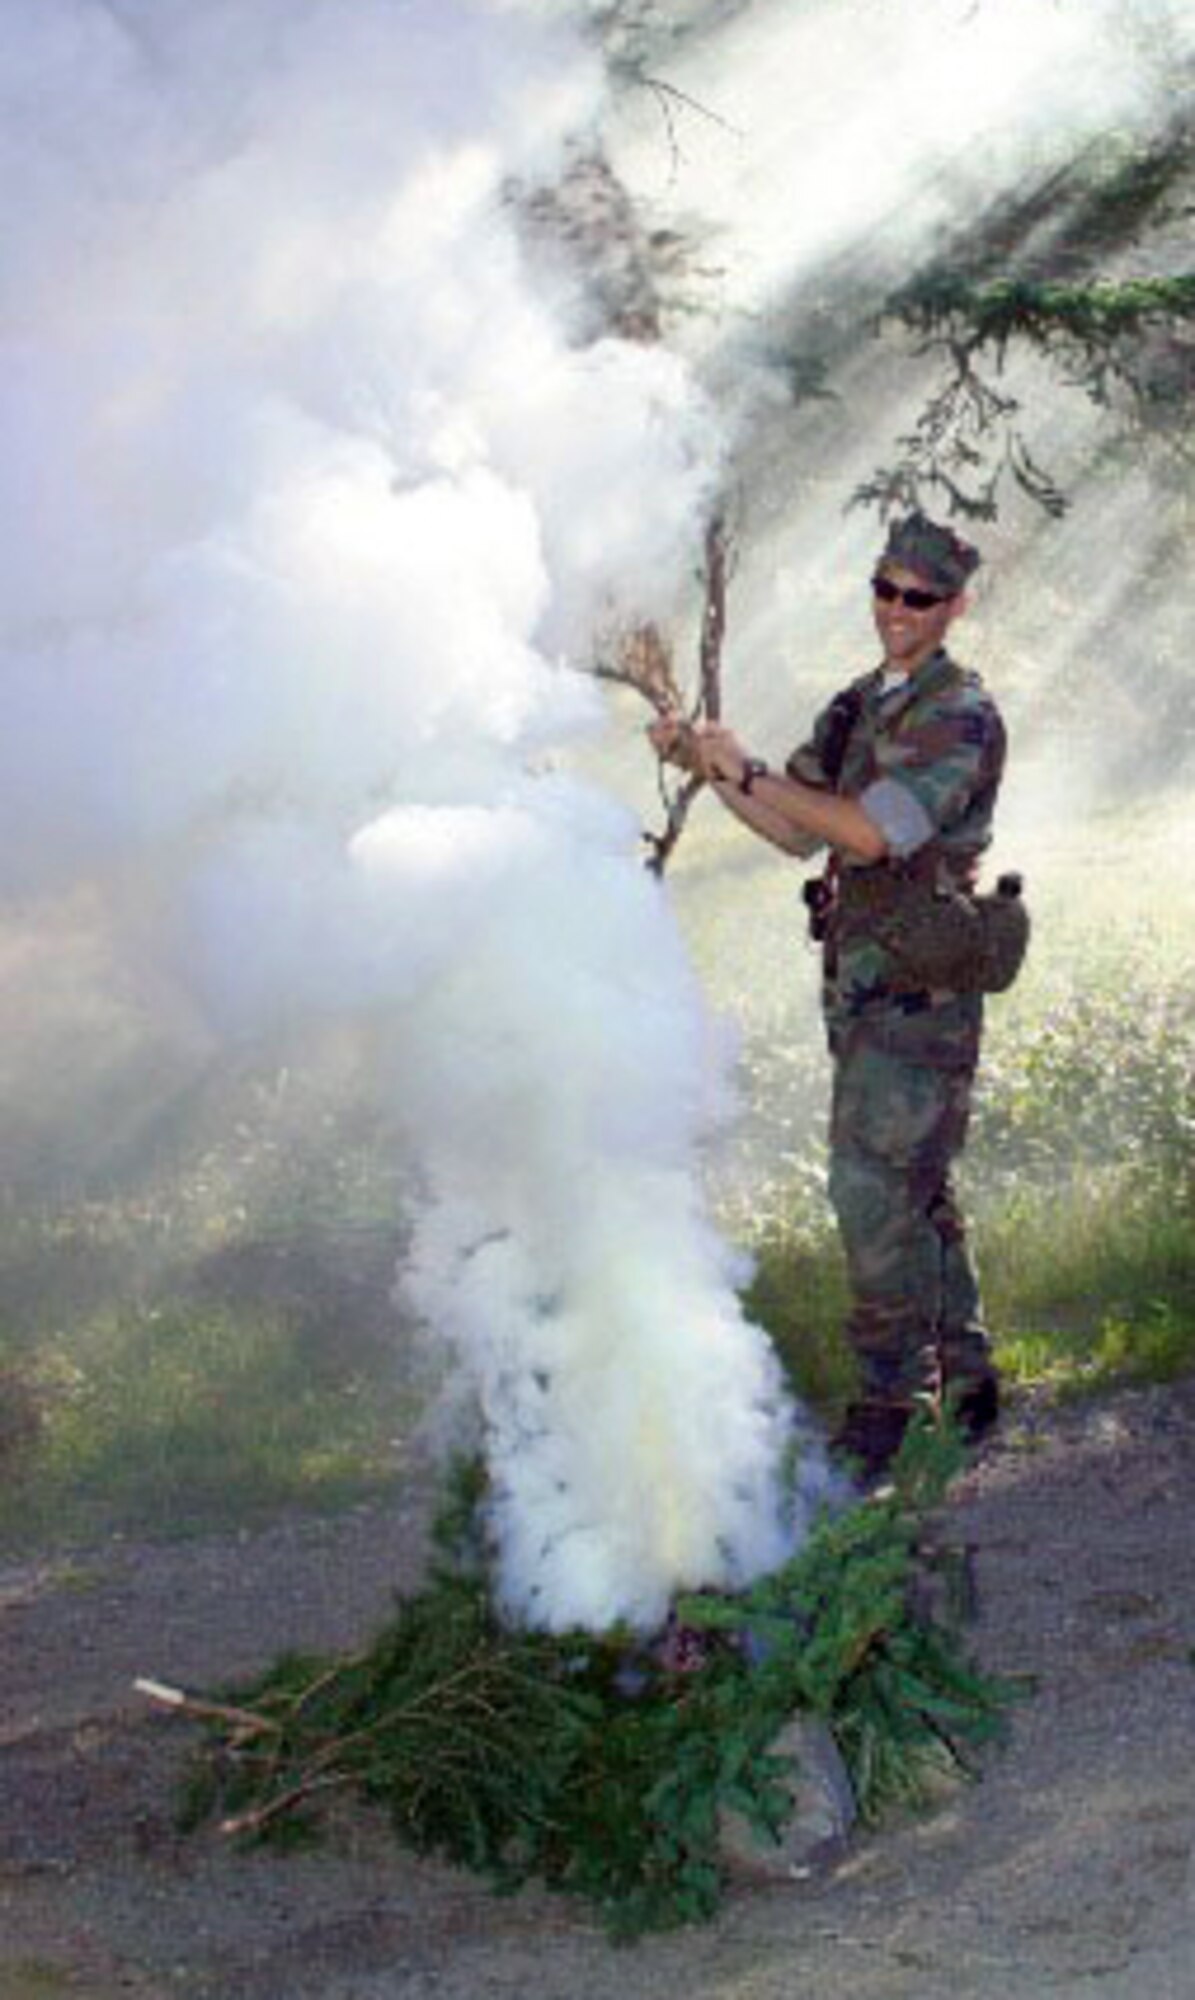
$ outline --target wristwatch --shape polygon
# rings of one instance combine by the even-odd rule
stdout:
[[[760,759],[749,756],[744,762],[737,788],[743,795],[750,796],[756,782],[769,774],[767,763]]]

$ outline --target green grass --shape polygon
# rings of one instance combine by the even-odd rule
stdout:
[[[1005,1194],[986,1205],[973,1232],[988,1321],[1001,1368],[1010,1384],[1047,1383],[1061,1392],[1077,1393],[1124,1382],[1164,1382],[1195,1368],[1195,1229],[1191,1215],[1155,1184],[1134,1188],[1129,1175],[1092,1169],[1080,1173],[1070,1185]],[[788,1229],[773,1219],[753,1247],[757,1268],[744,1300],[749,1315],[767,1328],[801,1396],[831,1420],[852,1393],[853,1362],[842,1331],[848,1298],[841,1257],[828,1221],[819,1230],[797,1215]]]
[[[400,1224],[394,1153],[355,1071],[343,1063],[257,1077],[236,1066],[209,1081],[200,1107],[183,1105],[170,1125],[169,1144],[56,1193],[6,1190],[0,1205],[0,1546],[63,1545],[121,1531],[184,1534],[295,1510],[327,1511],[377,1495],[399,1477],[415,1399],[406,1382],[401,1328],[388,1297],[399,1252]]]
[[[43,1343],[7,1371],[10,1398],[20,1394],[24,1421],[10,1443],[10,1477],[0,1489],[0,1537],[7,1541],[76,1539],[150,1524],[183,1532],[241,1520],[289,1506],[331,1507],[362,1499],[393,1477],[395,1455],[389,1440],[408,1416],[396,1384],[372,1379],[346,1356],[342,1366],[313,1354],[311,1338],[282,1312],[182,1300],[99,1312],[71,1330]]]
[[[765,1235],[752,1246],[757,1268],[743,1299],[749,1317],[766,1328],[801,1398],[824,1413],[838,1412],[849,1398],[854,1378],[853,1361],[842,1332],[847,1303],[845,1276],[837,1244],[828,1225],[818,1232],[793,1237],[773,1221]]]
[[[1128,1176],[1091,1172],[1047,1201],[1011,1199],[984,1220],[980,1235],[981,1265],[989,1317],[998,1332],[1001,1362],[1012,1380],[1045,1381],[1072,1391],[1126,1381],[1166,1381],[1195,1367],[1195,1230],[1190,1212],[1159,1190],[1134,1190]]]

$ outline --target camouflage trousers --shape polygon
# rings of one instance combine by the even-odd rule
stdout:
[[[916,1392],[978,1381],[992,1371],[976,1276],[951,1180],[951,1166],[965,1143],[974,1072],[909,1062],[859,1038],[836,1058],[831,1119],[829,1191],[845,1254],[852,1304],[846,1328],[859,1365],[864,1397],[902,1402]]]

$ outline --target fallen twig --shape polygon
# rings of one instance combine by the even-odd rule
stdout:
[[[199,1720],[225,1722],[242,1732],[246,1737],[264,1734],[279,1734],[282,1728],[279,1723],[258,1713],[234,1706],[196,1698],[177,1688],[148,1678],[138,1677],[133,1682],[134,1690],[158,1705]]]
[[[277,1818],[290,1811],[318,1792],[325,1792],[355,1782],[357,1775],[356,1771],[342,1771],[320,1775],[303,1781],[259,1807],[220,1821],[218,1831],[229,1838],[260,1832]]]

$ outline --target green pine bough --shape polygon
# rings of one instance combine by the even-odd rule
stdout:
[[[978,284],[956,275],[939,273],[910,286],[890,302],[889,312],[923,335],[952,334],[974,351],[991,344],[1000,356],[1015,337],[1046,347],[1064,337],[1091,351],[1158,325],[1174,326],[1195,320],[1195,272],[1155,277],[1065,283],[1013,278]]]
[[[884,513],[922,504],[926,493],[937,493],[951,512],[976,521],[994,521],[1005,476],[1052,518],[1061,518],[1070,506],[1067,494],[1031,451],[1023,427],[1021,402],[1002,376],[1012,346],[1034,350],[1100,408],[1116,410],[1139,430],[1185,447],[1195,403],[1195,272],[1123,280],[1047,281],[1015,276],[982,283],[941,268],[912,282],[889,298],[878,322],[899,321],[918,339],[918,352],[939,354],[947,363],[946,377],[926,402],[911,432],[898,438],[899,456],[856,487],[851,504],[875,505]],[[986,355],[994,360],[995,378],[979,371]]]
[[[929,1423],[911,1432],[886,1493],[824,1519],[792,1561],[738,1594],[703,1591],[678,1599],[673,1618],[695,1636],[700,1664],[679,1670],[662,1647],[626,1631],[551,1635],[510,1628],[496,1617],[476,1527],[483,1476],[469,1467],[456,1480],[441,1519],[429,1578],[364,1652],[338,1660],[286,1657],[230,1703],[191,1704],[207,1720],[189,1779],[184,1824],[219,1815],[225,1831],[249,1840],[310,1835],[333,1794],[349,1792],[384,1810],[402,1844],[485,1874],[500,1889],[533,1879],[592,1900],[617,1937],[712,1917],[724,1888],[718,1824],[725,1810],[745,1817],[762,1843],[779,1838],[793,1807],[793,1761],[774,1752],[777,1734],[797,1711],[824,1719],[844,1755],[864,1822],[921,1799],[944,1765],[971,1773],[976,1749],[1001,1734],[1017,1685],[982,1674],[966,1655],[960,1634],[964,1613],[949,1551],[932,1549],[928,1522],[962,1456],[953,1431]]]

